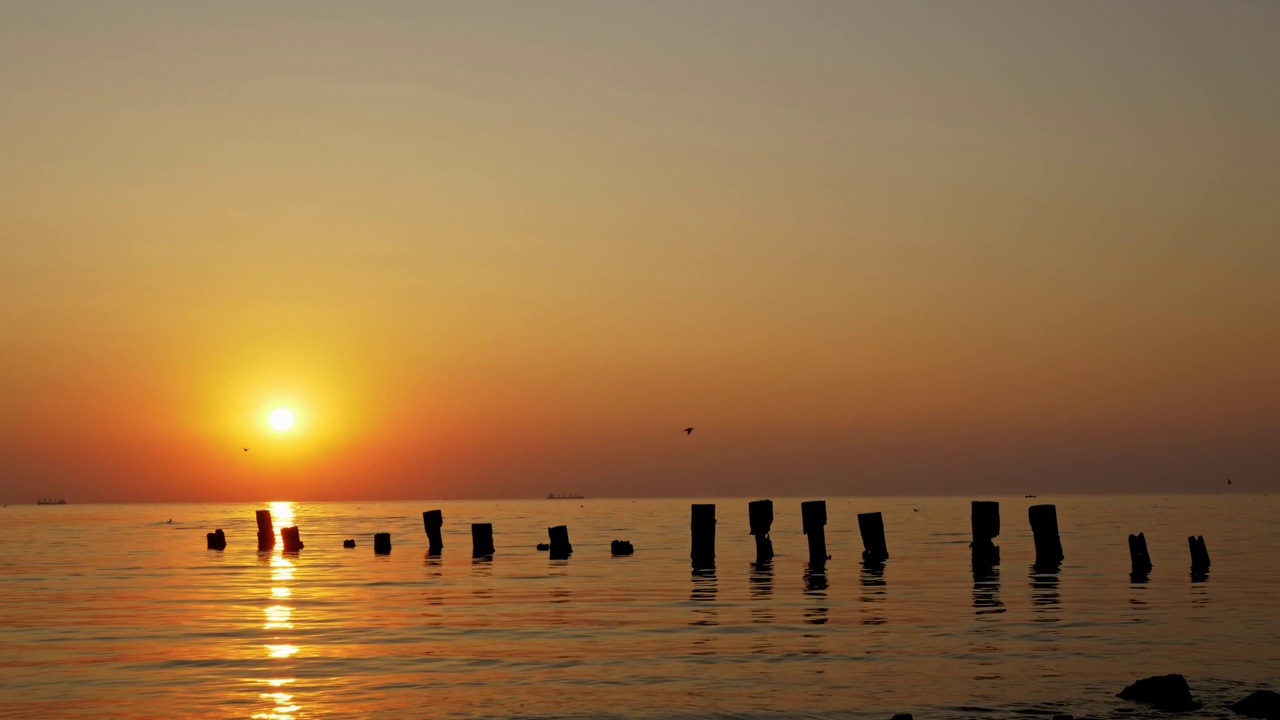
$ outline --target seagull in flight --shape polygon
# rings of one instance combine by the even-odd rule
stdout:
[[[243,449],[244,452],[248,452],[249,450],[249,448],[245,447]]]
[[[693,429],[692,427],[688,427],[683,430],[688,436],[692,433]]]

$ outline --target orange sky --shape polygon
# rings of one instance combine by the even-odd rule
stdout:
[[[1025,4],[1017,3],[468,3],[449,8],[406,2],[181,4],[141,1],[109,4],[5,3],[0,12],[0,500],[141,500],[528,497],[572,490],[594,496],[1217,490],[1229,476],[1239,489],[1280,489],[1280,94],[1280,10],[1268,3]],[[300,415],[291,433],[271,433],[263,416],[283,404]]]

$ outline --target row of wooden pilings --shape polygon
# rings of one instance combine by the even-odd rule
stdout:
[[[973,501],[971,508],[971,558],[975,568],[990,567],[1000,563],[1000,548],[993,543],[1000,533],[999,503],[994,501]],[[1035,549],[1035,565],[1044,567],[1056,566],[1064,559],[1055,505],[1045,504],[1029,507],[1028,513]],[[695,568],[714,567],[716,552],[716,505],[694,503],[691,507],[691,562]],[[801,502],[802,529],[807,539],[810,567],[821,567],[830,557],[826,551],[825,528],[827,521],[825,500]],[[773,556],[773,546],[769,535],[774,517],[772,500],[756,500],[748,504],[749,533],[755,537],[757,563],[769,562]],[[867,563],[882,563],[889,559],[882,513],[858,513],[858,525],[864,548],[862,558]],[[1153,569],[1144,533],[1128,536],[1132,576],[1144,577]],[[552,559],[566,559],[573,551],[565,525],[548,528],[548,543],[538,545],[536,549],[548,551]],[[471,523],[473,557],[487,557],[495,554],[492,523]],[[442,510],[424,511],[423,520],[431,554],[442,553]],[[273,551],[276,540],[270,510],[257,510],[258,551]],[[1210,559],[1203,537],[1188,537],[1194,574],[1208,573]],[[284,552],[299,552],[304,546],[297,526],[281,528],[280,535]],[[219,529],[207,535],[207,548],[213,550],[225,550],[226,534]],[[374,552],[388,555],[391,549],[390,533],[377,533],[374,537]],[[614,539],[610,547],[614,555],[631,555],[634,549],[629,541]],[[355,540],[344,540],[344,548],[355,548]]]

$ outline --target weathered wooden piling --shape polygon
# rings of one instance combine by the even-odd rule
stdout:
[[[829,557],[826,552],[825,539],[825,526],[827,519],[825,501],[806,501],[801,503],[802,521],[802,530],[807,537],[809,550],[809,564],[815,567],[824,564]]]
[[[567,526],[562,525],[548,528],[549,540],[549,550],[551,559],[567,559],[573,551],[569,538]]]
[[[1189,536],[1188,539],[1192,563],[1192,572],[1195,574],[1204,574],[1209,570],[1210,564],[1210,558],[1203,536]]]
[[[391,553],[391,537],[390,533],[376,533],[374,536],[374,550],[375,554],[380,554],[385,555]]]
[[[1029,506],[1028,515],[1033,534],[1036,554],[1036,565],[1050,565],[1061,562],[1064,558],[1060,538],[1055,506],[1050,504]]]
[[[343,541],[343,547],[346,549],[356,548],[356,544],[354,539],[347,539]]]
[[[691,504],[691,560],[694,567],[710,567],[715,565],[715,549],[716,527],[715,504]]]
[[[879,563],[887,560],[889,556],[885,539],[883,519],[880,512],[858,514],[858,524],[864,547],[863,559],[872,563]]]
[[[550,551],[550,543],[538,543],[536,546],[536,550],[541,551]]]
[[[749,502],[749,515],[750,533],[755,537],[756,549],[756,563],[769,562],[773,556],[773,547],[769,534],[773,518],[773,505],[771,500],[766,499]]]
[[[256,510],[256,517],[258,529],[257,537],[259,551],[269,551],[273,549],[275,545],[275,535],[271,515],[269,510]]]
[[[634,547],[630,541],[620,540],[613,540],[611,543],[611,554],[615,556],[621,556],[632,555],[634,552]]]
[[[214,532],[206,534],[207,540],[207,549],[220,551],[226,549],[226,539],[223,529],[218,529]]]
[[[492,556],[495,552],[492,534],[492,524],[488,523],[472,523],[471,527],[471,531],[473,543],[473,557],[483,557]]]
[[[429,547],[428,552],[432,554],[439,554],[442,550],[443,546],[441,534],[442,522],[442,511],[438,509],[423,512],[424,529],[429,541]]]
[[[1000,562],[1000,549],[992,542],[1000,533],[999,503],[994,501],[971,501],[971,522],[972,532],[971,553],[972,563],[975,568],[984,568],[994,566]]]
[[[281,536],[284,552],[294,553],[303,549],[304,545],[300,538],[299,528],[296,526],[281,528]]]
[[[1146,575],[1152,571],[1152,566],[1144,534],[1140,532],[1136,535],[1130,534],[1128,540],[1131,562],[1131,575],[1137,577]]]

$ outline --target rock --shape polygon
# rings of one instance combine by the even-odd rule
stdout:
[[[535,547],[539,551],[549,551],[550,547],[549,543],[540,543]]]
[[[1116,696],[1124,699],[1149,704],[1161,710],[1180,712],[1198,709],[1201,705],[1193,699],[1188,685],[1184,677],[1178,673],[1160,676],[1154,676],[1142,679],[1127,687]]]
[[[1239,714],[1247,717],[1274,720],[1280,719],[1280,693],[1268,690],[1261,690],[1253,693],[1244,699],[1230,706],[1232,710]]]
[[[618,540],[613,540],[611,544],[611,550],[613,555],[630,555],[634,553],[634,549],[632,544],[630,541]]]
[[[346,539],[343,543],[343,547],[348,549],[357,547],[354,539]]]

